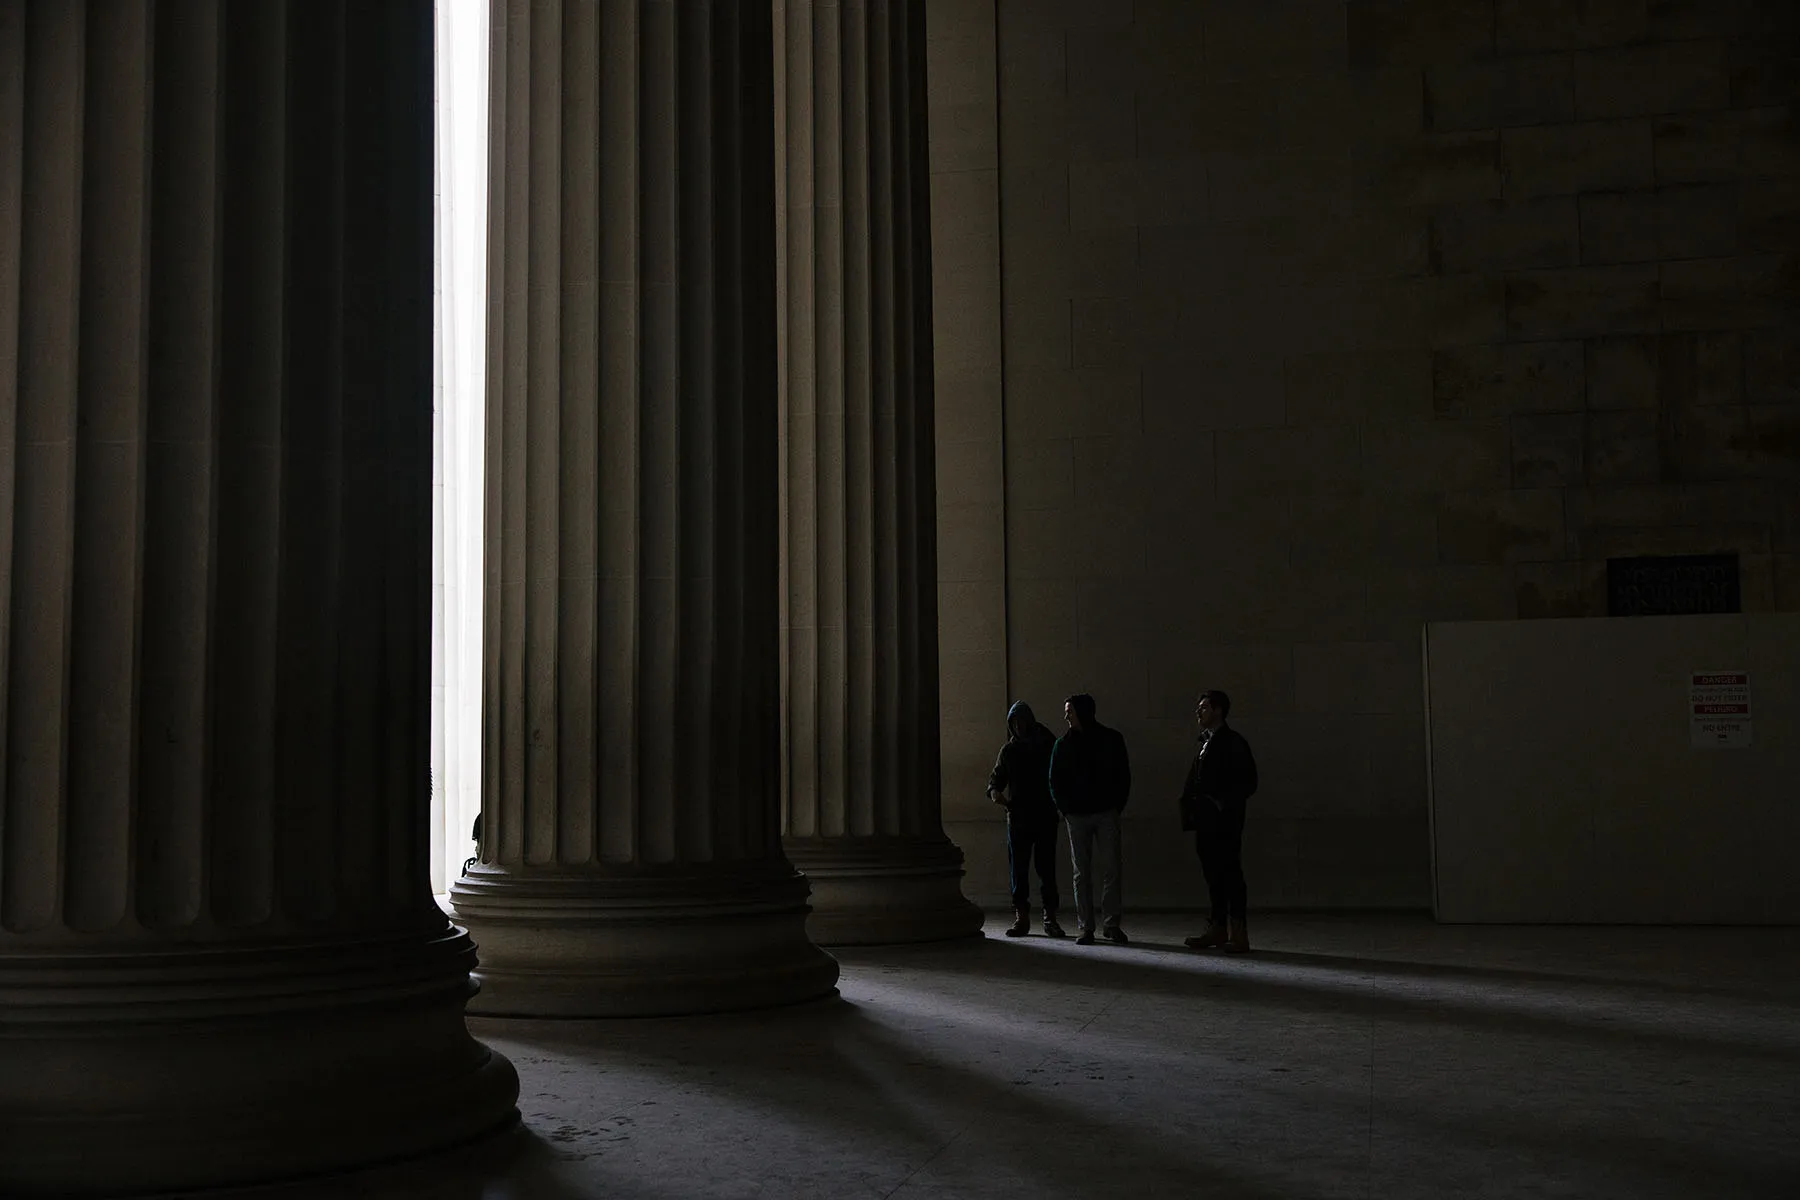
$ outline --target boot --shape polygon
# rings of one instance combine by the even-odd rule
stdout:
[[[1198,950],[1218,947],[1225,944],[1228,930],[1216,922],[1209,920],[1204,934],[1185,938],[1184,943],[1188,948]]]
[[[1055,914],[1046,912],[1043,925],[1045,935],[1052,938],[1064,938],[1068,935],[1056,920]]]
[[[1229,953],[1247,953],[1252,950],[1248,938],[1246,917],[1236,917],[1228,919],[1228,928],[1227,939],[1224,944],[1224,950]]]
[[[1028,934],[1030,926],[1029,915],[1025,909],[1015,910],[1015,922],[1005,930],[1005,935],[1009,937],[1022,937]]]

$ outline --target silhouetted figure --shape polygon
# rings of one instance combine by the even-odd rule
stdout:
[[[1055,805],[1068,823],[1072,862],[1072,876],[1080,933],[1076,944],[1093,945],[1095,928],[1094,873],[1099,872],[1102,936],[1121,944],[1130,942],[1122,928],[1122,858],[1120,816],[1130,794],[1130,770],[1125,741],[1119,732],[1095,720],[1095,702],[1089,694],[1075,694],[1066,699],[1063,713],[1070,729],[1057,741],[1051,760],[1050,788]]]
[[[1049,792],[1049,769],[1056,736],[1036,719],[1030,706],[1022,701],[1012,705],[1007,715],[1008,739],[999,752],[987,785],[987,796],[1006,808],[1009,878],[1015,921],[1005,932],[1010,937],[1026,936],[1030,926],[1030,874],[1035,859],[1046,936],[1061,938],[1067,935],[1056,919],[1060,900],[1055,877],[1055,856],[1059,817]]]
[[[1199,728],[1199,749],[1189,770],[1180,801],[1183,830],[1195,832],[1195,845],[1210,895],[1211,913],[1205,933],[1184,939],[1187,946],[1194,949],[1217,947],[1239,954],[1250,950],[1247,929],[1247,887],[1242,865],[1242,839],[1248,800],[1258,787],[1257,767],[1249,743],[1226,723],[1231,701],[1224,691],[1210,690],[1202,693],[1194,711]]]
[[[479,811],[473,820],[471,834],[471,840],[476,842],[478,853],[467,858],[463,864],[462,873],[466,875],[478,861],[479,855],[479,845],[482,837],[483,821],[483,814]]]

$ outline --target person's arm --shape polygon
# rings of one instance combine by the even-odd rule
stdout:
[[[1200,818],[1200,805],[1203,801],[1200,789],[1200,761],[1197,754],[1190,762],[1178,802],[1178,809],[1184,831],[1191,831],[1197,828]]]
[[[1009,773],[1007,759],[1007,746],[1003,745],[996,759],[988,780],[986,791],[989,797],[999,803],[1003,803],[1001,796],[1006,790],[1009,780]]]
[[[1220,746],[1221,753],[1215,788],[1220,809],[1242,809],[1251,793],[1255,791],[1255,767],[1247,742],[1240,736],[1233,734],[1227,743]]]
[[[1052,744],[1047,775],[1048,787],[1052,801],[1059,810],[1062,808],[1062,801],[1066,793],[1068,760],[1062,755],[1064,744],[1062,739],[1058,739]]]
[[[1199,778],[1200,760],[1197,754],[1189,763],[1189,767],[1184,779],[1180,796],[1180,802],[1184,809],[1200,798],[1200,782]]]

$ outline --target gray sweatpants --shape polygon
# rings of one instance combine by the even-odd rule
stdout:
[[[1094,895],[1095,871],[1099,875],[1100,905],[1105,929],[1118,929],[1122,916],[1122,864],[1120,816],[1116,810],[1093,814],[1065,814],[1071,849],[1073,885],[1079,927],[1086,931],[1095,931]]]

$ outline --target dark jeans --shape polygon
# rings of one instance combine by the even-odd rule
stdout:
[[[1209,890],[1212,922],[1221,928],[1231,919],[1246,918],[1247,888],[1242,863],[1242,839],[1245,813],[1228,811],[1216,816],[1195,834],[1196,849]]]
[[[1045,919],[1053,919],[1057,913],[1060,899],[1056,883],[1057,819],[1023,821],[1009,815],[1007,822],[1007,844],[1011,893],[1015,912],[1026,913],[1030,908],[1030,873],[1035,859]]]

